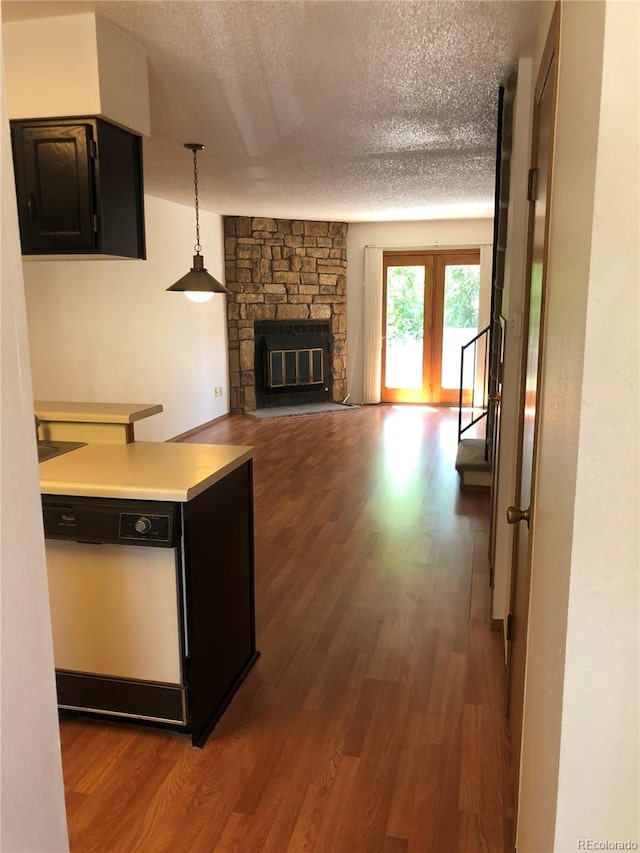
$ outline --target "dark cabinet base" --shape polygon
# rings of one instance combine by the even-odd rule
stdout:
[[[62,671],[56,671],[56,684],[59,709],[89,712],[95,714],[127,717],[155,722],[170,723],[186,726],[187,721],[185,689],[178,686],[158,684]]]
[[[185,593],[189,667],[188,673],[190,722],[194,731],[205,731],[212,714],[212,710],[226,705],[240,674],[255,657],[254,568],[252,476],[252,463],[248,462],[184,505],[184,544],[185,562],[188,567]]]
[[[214,728],[259,657],[260,653],[256,651],[215,708],[210,709],[210,715],[206,720],[202,720],[198,729],[194,729],[188,718],[188,698],[186,690],[177,686],[148,683],[59,671],[55,672],[59,711],[63,714],[84,715],[96,718],[122,720],[157,725],[190,734],[193,747],[203,747]]]
[[[219,703],[215,709],[213,709],[208,719],[201,720],[199,728],[189,729],[192,736],[192,745],[195,747],[203,747],[214,728],[231,702],[235,694],[248,675],[259,657],[259,652],[255,651],[245,666],[229,689],[221,698]]]

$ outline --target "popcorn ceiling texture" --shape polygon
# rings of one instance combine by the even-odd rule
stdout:
[[[201,204],[218,213],[330,221],[351,221],[492,215],[498,87],[520,56],[531,55],[540,4],[531,0],[464,0],[365,0],[244,2],[140,0],[19,0],[4,0],[4,20],[94,11],[111,20],[148,52],[152,132],[144,147],[146,192],[188,205],[192,203],[191,160],[181,144],[193,140],[207,145],[199,159]]]
[[[345,223],[274,219],[266,217],[225,217],[225,246],[226,286],[231,293],[227,296],[227,321],[229,344],[230,406],[232,414],[256,409],[254,323],[263,320],[328,320],[331,325],[331,358],[332,400],[341,402],[346,396],[346,242],[347,227]]]

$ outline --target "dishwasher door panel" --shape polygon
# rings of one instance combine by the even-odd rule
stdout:
[[[106,544],[94,545],[65,540],[46,539],[46,547],[55,665],[59,670],[173,684],[182,684],[182,659],[180,637],[177,549]]]

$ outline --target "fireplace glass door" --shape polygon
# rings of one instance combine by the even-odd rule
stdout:
[[[383,267],[383,337],[381,398],[383,402],[455,404],[459,401],[461,347],[477,334],[480,278],[479,250],[466,250],[455,252],[385,252]],[[472,366],[463,379],[463,385],[470,395],[474,380]]]
[[[268,351],[267,380],[269,387],[273,388],[278,387],[321,384],[324,380],[323,367],[323,350],[319,348],[289,350],[285,349]]]

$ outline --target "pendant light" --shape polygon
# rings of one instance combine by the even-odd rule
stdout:
[[[197,158],[197,152],[204,149],[204,144],[188,143],[183,146],[193,152],[194,174],[194,189],[196,232],[196,242],[194,248],[196,253],[193,257],[193,266],[189,272],[166,290],[184,292],[187,297],[195,302],[205,302],[211,299],[214,293],[230,293],[227,289],[208,272],[204,265],[204,259],[200,253],[202,247],[200,243],[199,214]]]

